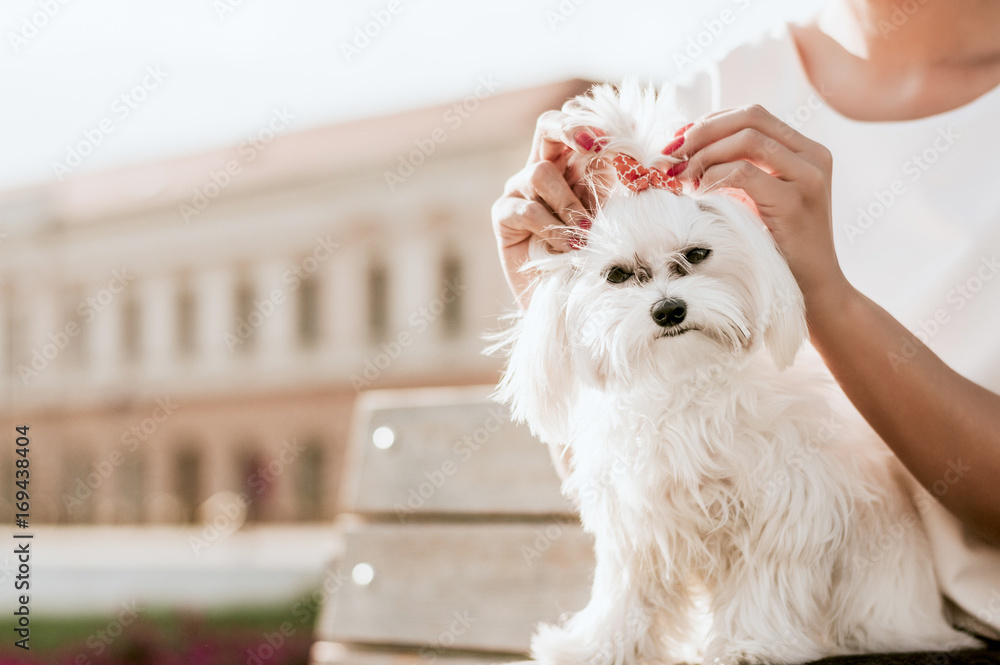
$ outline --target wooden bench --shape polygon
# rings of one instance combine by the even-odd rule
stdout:
[[[457,665],[524,660],[535,625],[582,608],[587,601],[593,564],[592,541],[583,533],[570,504],[560,495],[559,484],[546,447],[533,438],[526,428],[509,423],[506,409],[489,400],[489,387],[373,392],[359,399],[345,471],[343,507],[345,550],[335,572],[336,588],[329,593],[317,624],[317,642],[312,650],[312,665],[354,664],[381,665],[436,661]]]

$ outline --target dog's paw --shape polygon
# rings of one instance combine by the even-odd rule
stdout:
[[[739,650],[737,651],[731,651],[705,659],[702,665],[764,665],[764,661],[759,656],[748,653],[744,651]]]

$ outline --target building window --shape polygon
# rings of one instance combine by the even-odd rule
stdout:
[[[0,351],[2,355],[2,364],[9,374],[14,375],[16,371],[16,361],[14,337],[17,333],[15,329],[14,299],[9,289],[2,289],[3,302],[0,306],[0,316],[2,316],[2,329],[0,329],[0,340],[2,344]]]
[[[176,347],[179,356],[183,358],[191,358],[195,356],[197,351],[197,316],[196,311],[197,303],[195,294],[188,284],[184,284],[178,291],[176,299]]]
[[[123,523],[139,523],[143,521],[144,484],[144,458],[139,450],[129,453],[125,453],[125,458],[116,472],[117,485],[117,504],[116,509],[117,521]]]
[[[315,521],[323,518],[323,453],[321,442],[317,440],[307,442],[297,462],[296,492],[297,514],[299,521]]]
[[[177,452],[175,459],[174,478],[174,493],[180,503],[181,522],[193,523],[197,517],[197,510],[201,503],[202,492],[201,483],[201,457],[197,449],[191,448],[183,448]]]
[[[15,497],[14,493],[15,489],[14,482],[16,468],[13,459],[6,454],[0,453],[2,460],[0,464],[0,474],[2,474],[2,478],[0,478],[0,521],[5,524],[11,524],[15,517],[13,507],[12,501]]]
[[[248,279],[244,278],[238,284],[235,295],[235,307],[236,319],[234,323],[236,338],[241,342],[235,346],[235,352],[247,355],[253,350],[255,328],[249,323],[254,310],[254,300],[256,293],[253,285]]]
[[[77,311],[80,304],[86,302],[82,289],[75,289],[64,299],[60,321],[65,325],[71,322],[76,324],[75,330],[76,334],[68,342],[62,353],[66,363],[66,367],[80,369],[85,366],[89,341],[89,332],[91,323]]]
[[[379,342],[384,341],[388,338],[389,316],[388,289],[388,271],[381,262],[373,262],[369,268],[367,289],[368,299],[369,337],[372,342]]]
[[[62,493],[61,500],[62,520],[71,524],[82,524],[91,523],[94,518],[94,508],[97,501],[100,488],[94,477],[99,477],[94,471],[89,458],[78,451],[63,458]]]
[[[318,280],[314,274],[306,277],[300,282],[297,294],[297,333],[299,344],[302,348],[314,348],[318,342],[320,334],[319,325],[319,285]]]
[[[462,266],[460,260],[454,255],[448,255],[442,263],[442,284],[440,293],[443,303],[443,308],[441,316],[443,334],[447,338],[451,339],[459,336],[462,330],[463,308],[463,301]]]
[[[121,344],[123,359],[127,364],[134,364],[139,361],[141,350],[141,313],[139,301],[135,294],[135,288],[127,290],[122,302],[121,317]]]
[[[269,507],[274,493],[274,484],[277,479],[267,467],[267,463],[255,446],[245,446],[239,461],[241,480],[240,492],[244,493],[249,500],[249,504],[246,509],[246,519],[247,523],[259,522],[267,516]]]

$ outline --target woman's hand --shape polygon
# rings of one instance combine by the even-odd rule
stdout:
[[[502,265],[509,285],[521,306],[526,304],[531,277],[520,270],[527,260],[530,242],[533,236],[538,236],[556,253],[580,248],[573,235],[565,231],[579,224],[588,229],[589,219],[585,203],[590,195],[580,181],[594,154],[600,150],[599,139],[589,128],[564,128],[565,113],[550,110],[539,117],[527,165],[507,181],[503,194],[492,206],[492,221]]]
[[[718,187],[741,189],[753,201],[760,217],[771,233],[787,261],[806,298],[807,306],[835,288],[848,287],[836,257],[832,229],[831,196],[832,156],[825,147],[807,138],[758,105],[711,114],[692,125],[683,135],[683,143],[672,151],[673,156],[687,159],[687,165],[678,177],[694,184],[701,191]]]

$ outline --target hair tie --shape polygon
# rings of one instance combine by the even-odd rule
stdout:
[[[684,187],[677,179],[657,169],[643,166],[635,159],[623,154],[617,154],[612,161],[620,182],[633,192],[640,192],[650,187],[664,189],[678,195],[682,193]]]

